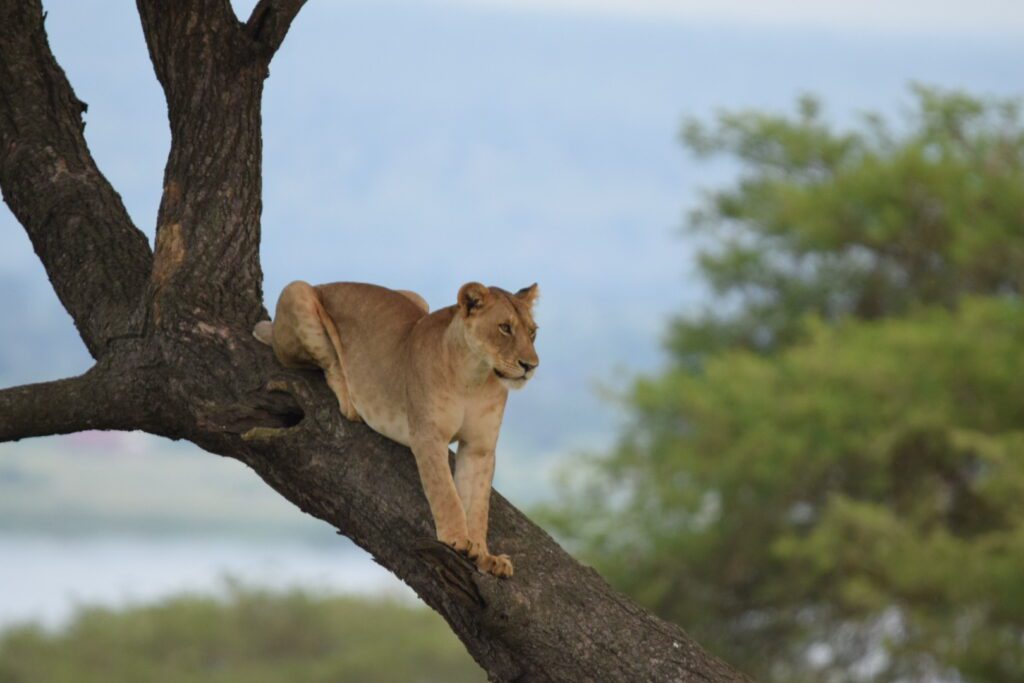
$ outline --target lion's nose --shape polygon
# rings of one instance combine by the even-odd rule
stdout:
[[[524,372],[528,373],[537,367],[536,363],[533,364],[520,360],[519,365],[523,368]]]

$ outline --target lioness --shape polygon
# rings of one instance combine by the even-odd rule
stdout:
[[[422,297],[414,293],[367,284],[341,283],[313,286],[299,280],[285,287],[279,298],[273,323],[261,321],[254,330],[256,338],[272,346],[278,360],[288,368],[316,366],[322,369],[346,419],[363,420],[377,432],[412,449],[435,524],[438,539],[472,559],[480,570],[501,577],[511,577],[514,568],[508,555],[491,555],[487,545],[488,508],[495,462],[495,449],[509,388],[520,389],[533,375],[540,361],[533,345],[537,330],[531,311],[540,293],[536,283],[515,293],[473,282],[460,287],[456,304],[431,313]],[[449,466],[448,445],[458,440],[454,480]]]

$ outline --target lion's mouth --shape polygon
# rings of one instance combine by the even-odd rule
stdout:
[[[494,374],[501,379],[513,381],[521,381],[526,379],[526,373],[518,377],[514,377],[506,375],[496,368],[494,370]]]

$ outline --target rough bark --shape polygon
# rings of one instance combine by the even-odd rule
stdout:
[[[137,428],[143,421],[144,403],[125,401],[129,395],[141,396],[136,375],[121,375],[103,366],[96,366],[82,376],[0,390],[0,442],[14,441],[29,437],[71,433],[88,429],[106,429],[129,430]],[[108,406],[115,402],[134,406],[133,410],[111,411]]]
[[[262,273],[259,261],[261,198],[261,96],[271,54],[237,20],[228,0],[138,0],[140,18],[154,68],[166,95],[172,140],[164,177],[164,190],[157,220],[156,245],[151,284],[153,322],[160,325],[186,315],[236,322],[243,325],[255,324],[262,312]]]
[[[236,19],[227,0],[137,0],[154,68],[167,96],[172,135],[154,257],[90,157],[81,133],[80,106],[46,45],[39,0],[0,0],[0,188],[30,236],[61,298],[98,361],[83,377],[0,391],[0,441],[84,429],[136,429],[196,443],[204,449],[242,461],[299,508],[335,526],[412,587],[423,600],[442,615],[493,681],[743,681],[745,677],[707,654],[677,626],[658,619],[611,589],[594,571],[577,563],[538,527],[495,492],[491,512],[491,545],[516,560],[516,577],[503,581],[477,572],[470,564],[434,540],[431,518],[411,453],[360,425],[346,422],[319,374],[285,371],[249,333],[263,313],[259,259],[261,157],[260,100],[269,62],[303,2],[296,0],[262,0],[245,24]]]

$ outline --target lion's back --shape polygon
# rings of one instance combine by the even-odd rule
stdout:
[[[343,356],[342,362],[350,394],[357,411],[374,429],[402,443],[397,427],[404,422],[404,412],[398,408],[404,404],[409,334],[416,322],[426,315],[423,306],[402,292],[373,284],[344,282],[320,285],[316,288],[326,311],[334,323],[341,344]],[[397,421],[396,425],[385,424],[381,421]]]

